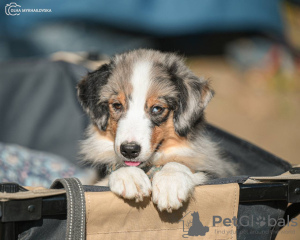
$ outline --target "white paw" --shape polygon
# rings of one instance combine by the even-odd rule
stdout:
[[[144,197],[149,197],[151,193],[151,183],[148,177],[144,172],[144,171],[139,168],[133,167],[124,167],[115,171],[109,176],[109,180],[108,184],[112,192],[124,198],[129,199],[134,199],[138,202],[143,200]]]
[[[178,163],[173,162],[165,165],[160,172],[157,172],[154,176],[152,183],[152,200],[157,206],[160,211],[166,210],[169,212],[178,209],[182,206],[183,202],[187,201],[192,194],[195,186],[195,180],[193,174],[188,167]]]

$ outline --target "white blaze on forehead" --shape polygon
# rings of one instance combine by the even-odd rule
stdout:
[[[133,90],[131,94],[131,98],[128,103],[128,110],[125,117],[119,121],[118,126],[116,137],[116,150],[118,151],[122,143],[127,141],[130,142],[134,141],[141,146],[141,152],[137,159],[141,161],[148,160],[144,158],[149,157],[151,146],[150,147],[151,135],[151,122],[147,117],[145,111],[145,106],[147,93],[150,85],[150,72],[153,65],[149,62],[145,61],[143,62],[137,62],[133,67],[132,75],[130,80]]]
[[[133,91],[131,95],[130,108],[135,110],[137,111],[142,109],[143,111],[138,111],[140,115],[141,114],[144,114],[144,107],[145,106],[147,93],[150,85],[150,79],[151,63],[147,62],[138,62],[134,67],[132,76],[131,83],[133,87]]]

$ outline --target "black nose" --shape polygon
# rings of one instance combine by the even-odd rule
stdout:
[[[121,152],[121,154],[125,157],[130,159],[135,158],[138,156],[141,150],[141,146],[134,142],[126,142],[122,144],[121,144],[120,148]]]

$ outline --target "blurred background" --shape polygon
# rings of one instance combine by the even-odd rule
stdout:
[[[91,0],[87,3],[83,1],[60,0],[16,0],[19,9],[50,9],[51,12],[30,13],[22,12],[16,16],[7,15],[4,10],[7,2],[1,1],[0,30],[0,142],[2,142],[2,157],[9,152],[11,160],[10,164],[14,164],[16,153],[12,148],[8,149],[6,144],[17,144],[24,147],[22,155],[25,160],[29,150],[55,154],[58,163],[65,161],[67,165],[75,162],[78,149],[78,140],[83,138],[82,132],[88,122],[76,101],[75,85],[86,73],[88,69],[95,69],[101,62],[114,54],[138,48],[152,48],[164,51],[174,51],[185,56],[190,67],[198,76],[204,76],[211,79],[216,95],[207,108],[207,118],[209,122],[231,133],[247,140],[293,164],[300,164],[300,82],[300,0],[294,0],[253,0],[249,1],[231,0],[224,1],[212,0],[191,0],[187,1],[171,0],[160,1],[156,0],[115,0],[107,1]],[[297,239],[295,235],[284,235],[282,239]],[[65,123],[66,116],[73,121]],[[43,174],[52,175],[45,170]],[[73,169],[71,175],[79,169]],[[8,165],[1,167],[9,169]],[[29,161],[27,168],[31,166]]]

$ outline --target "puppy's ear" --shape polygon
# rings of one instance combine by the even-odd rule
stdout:
[[[107,127],[107,123],[109,118],[108,102],[100,102],[100,94],[102,87],[106,85],[108,81],[108,79],[111,74],[112,68],[112,64],[104,64],[98,69],[88,74],[84,79],[79,82],[77,86],[77,90],[78,98],[83,108],[87,113],[90,117],[93,123],[97,125],[101,130],[105,131]]]
[[[202,78],[198,78],[190,72],[183,80],[182,78],[182,85],[179,89],[179,100],[177,108],[174,113],[174,121],[175,131],[181,136],[186,136],[193,128],[197,124],[204,123],[204,110],[214,94],[214,91],[212,90],[208,81]]]

